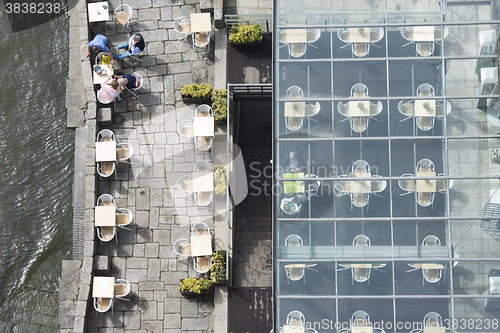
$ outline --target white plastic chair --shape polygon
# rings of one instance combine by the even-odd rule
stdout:
[[[353,43],[352,46],[352,52],[355,56],[360,57],[364,57],[367,55],[368,55],[370,47],[370,43]]]
[[[434,125],[434,118],[436,117],[430,116],[417,116],[416,119],[416,123],[418,128],[423,131],[428,131],[433,129]]]
[[[436,118],[441,119],[444,117],[444,113],[446,113],[446,115],[449,115],[451,111],[452,107],[450,102],[446,101],[445,106],[441,105],[436,105]]]
[[[303,117],[285,117],[285,125],[288,130],[293,131],[297,131],[301,129],[303,125],[304,119]]]
[[[97,136],[97,142],[104,142],[111,141],[115,141],[115,136],[113,132],[111,130],[107,129],[104,129],[100,131]]]
[[[432,42],[419,42],[416,44],[416,48],[417,52],[420,56],[427,57],[433,54],[434,50],[434,43]]]
[[[417,96],[435,96],[435,92],[433,87],[429,84],[428,83],[424,83],[420,85],[419,86],[417,89]]]
[[[352,244],[354,246],[371,246],[371,242],[369,238],[365,235],[361,234],[354,237]]]
[[[133,220],[133,214],[131,210],[124,208],[118,208],[118,210],[116,214],[116,226],[123,229],[130,230],[132,229],[126,227],[130,225]]]
[[[297,234],[290,234],[285,240],[285,246],[303,246],[303,239]]]
[[[195,116],[198,117],[208,117],[213,115],[213,111],[211,107],[209,105],[205,104],[200,104],[196,109]]]
[[[422,242],[422,246],[441,246],[441,244],[440,240],[437,236],[433,235],[429,235],[425,237]]]
[[[180,177],[177,182],[179,190],[185,193],[184,197],[192,193],[192,183],[191,176],[187,175]]]
[[[424,316],[423,323],[424,327],[442,327],[443,325],[443,321],[441,315],[436,312],[429,312]]]
[[[417,171],[421,171],[426,172],[424,171],[434,172],[434,163],[429,159],[421,159],[417,164],[417,168],[416,166]]]
[[[352,171],[355,173],[361,172],[365,173],[369,173],[370,171],[370,167],[368,163],[366,161],[362,160],[358,160],[354,162],[352,166]]]
[[[412,101],[404,102],[402,99],[398,104],[398,109],[401,114],[405,117],[404,119],[400,120],[401,122],[405,120],[409,119],[414,116],[414,104]]]
[[[371,191],[374,195],[375,194],[382,192],[386,189],[387,185],[387,180],[377,179],[376,178],[381,178],[381,176],[379,175],[371,175],[373,176],[371,177],[376,179],[371,181]]]
[[[315,102],[314,104],[308,104],[306,105],[307,111],[306,117],[311,117],[315,116],[320,112],[321,108],[321,106],[319,102]]]
[[[342,180],[340,181],[336,181],[334,182],[335,196],[343,196],[349,194],[349,193],[346,189],[346,187],[347,181]],[[348,175],[340,175],[339,178],[348,178]]]
[[[193,47],[195,46],[201,48],[207,47],[207,52],[208,52],[210,41],[210,35],[207,33],[196,33],[191,35],[192,37]]]
[[[130,300],[125,298],[130,292],[131,288],[130,284],[127,280],[123,279],[117,279],[115,280],[114,291],[114,296],[119,299],[127,301],[131,301]]]
[[[350,120],[351,129],[355,132],[357,133],[361,133],[368,129],[369,119],[368,117],[351,117]]]
[[[291,43],[289,44],[288,45],[288,51],[291,56],[295,58],[303,57],[306,52],[307,44],[305,43]]]
[[[195,147],[200,151],[209,151],[212,146],[213,138],[211,137],[195,137]]]
[[[343,120],[345,120],[350,117],[348,112],[349,112],[348,108],[348,104],[347,103],[345,104],[341,101],[340,100],[337,106],[337,108],[338,112],[343,116],[347,118]]]
[[[436,184],[437,190],[441,193],[445,193],[446,191],[446,180],[442,179],[444,180],[438,180]],[[452,179],[448,179],[448,188],[450,189],[452,188],[454,184],[454,180]],[[438,176],[445,176],[445,174],[443,173],[439,173]]]
[[[117,22],[123,26],[128,22],[130,21],[132,14],[132,8],[130,5],[126,4],[122,4],[117,7],[114,11],[114,15],[116,18]]]
[[[361,310],[358,310],[352,315],[351,320],[352,326],[361,327],[369,326],[370,322],[371,323],[369,315],[365,311]]]
[[[177,131],[181,138],[181,140],[180,140],[182,143],[187,141],[194,137],[194,129],[193,122],[190,120],[184,120],[179,123],[177,127]]]
[[[292,281],[298,281],[302,279],[304,277],[305,273],[305,269],[302,267],[294,267],[293,264],[291,265],[286,265],[285,267],[285,271],[288,279]]]
[[[367,87],[365,84],[361,83],[357,83],[353,85],[351,89],[351,97],[362,97],[369,96],[369,92]]]
[[[101,206],[116,205],[115,200],[110,194],[103,194],[99,196],[97,200],[97,206]]]
[[[174,243],[173,248],[175,253],[182,258],[187,257],[191,255],[191,246],[188,240],[189,239],[179,239]]]
[[[198,222],[191,227],[191,236],[208,235],[210,235],[210,229],[208,225],[206,223],[202,222]]]
[[[195,167],[194,170],[195,172],[200,171],[206,171],[211,172],[212,170],[213,172],[211,163],[205,160],[200,160],[195,163]]]
[[[127,143],[121,143],[117,145],[116,152],[117,161],[120,162],[130,163],[130,159],[133,155],[133,148],[131,144]]]
[[[186,17],[179,17],[174,21],[173,26],[174,30],[178,33],[182,35],[184,35],[178,40],[183,39],[192,34],[191,29],[191,20]]]
[[[318,28],[314,29],[307,29],[306,33],[307,37],[307,43],[313,43],[317,41],[321,37],[321,33],[320,29],[316,29]]]
[[[291,86],[287,89],[286,93],[286,97],[291,98],[302,98],[304,94],[303,95],[303,90],[298,86]]]
[[[96,167],[97,172],[101,178],[107,178],[114,174],[115,172],[116,167],[115,162],[97,162]]]
[[[438,28],[439,29],[435,29],[434,34],[435,38],[434,36],[435,41],[439,43],[440,42],[448,36],[449,32],[449,28],[446,26],[444,26],[442,30]]]
[[[414,193],[416,185],[416,184],[415,180],[408,180],[402,179],[398,180],[398,182],[399,187],[406,192],[399,195],[402,196],[408,194]],[[400,177],[412,177],[415,175],[411,174],[404,174]]]
[[[112,240],[116,235],[116,227],[107,226],[104,226],[100,227],[96,227],[97,235],[100,241],[103,242],[108,242]]]
[[[194,270],[198,273],[200,274],[205,273],[209,271],[212,265],[211,256],[203,256],[199,257],[196,257],[194,261]]]
[[[337,36],[339,39],[341,41],[345,43],[347,44],[342,47],[344,47],[350,44],[349,33],[349,32],[347,29],[343,28],[339,28],[337,31]]]
[[[383,109],[383,105],[381,101],[379,101],[375,104],[370,102],[370,116],[372,117],[376,116],[381,113],[381,112]]]
[[[400,32],[401,32],[401,36],[406,40],[411,43],[412,41],[413,43],[413,29],[412,27],[402,26]],[[408,45],[407,43],[406,45]]]
[[[106,312],[110,309],[112,308],[113,303],[113,299],[111,298],[94,298],[93,304],[94,308],[97,312],[102,313]]]
[[[376,28],[370,28],[370,43],[376,43],[380,41],[384,36],[384,29],[380,27]]]
[[[213,199],[213,193],[211,192],[194,192],[194,198],[197,206],[200,207],[205,207],[211,204]]]
[[[287,315],[286,324],[290,326],[298,328],[300,327],[304,327],[305,325],[305,317],[302,312],[295,310],[293,311],[292,311]]]

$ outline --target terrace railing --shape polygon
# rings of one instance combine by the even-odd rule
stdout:
[[[229,32],[232,27],[238,27],[241,25],[250,25],[259,24],[262,28],[265,33],[269,33],[272,32],[272,15],[260,14],[262,15],[225,15],[224,19],[226,28]]]

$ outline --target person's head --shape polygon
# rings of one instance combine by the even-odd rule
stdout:
[[[113,79],[112,81],[111,79],[110,86],[114,89],[118,89],[119,86],[117,80]]]
[[[290,209],[290,205],[289,207],[288,203],[283,206],[284,211],[289,211]]]
[[[134,43],[135,44],[139,43],[142,39],[141,36],[137,35],[135,35],[133,39]]]
[[[128,84],[128,80],[125,78],[119,78],[118,77],[117,82],[120,88],[124,89],[127,84]]]
[[[92,50],[93,55],[94,54],[98,54],[100,50],[99,46],[95,45],[94,45],[91,50]]]
[[[295,154],[294,151],[291,151],[289,155],[290,159],[291,159],[295,158]]]

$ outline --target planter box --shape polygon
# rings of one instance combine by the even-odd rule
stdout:
[[[210,99],[212,98],[199,98],[187,97],[183,95],[182,94],[182,99],[184,103],[189,103],[202,104],[206,104],[211,105],[212,100]]]
[[[220,286],[227,285],[227,280],[219,282],[215,282],[212,284]]]
[[[261,41],[256,41],[249,43],[234,43],[230,41],[229,40],[229,44],[236,47],[253,46],[257,46],[261,44]]]
[[[214,288],[212,283],[209,289],[210,290],[202,291],[201,293],[197,293],[193,292],[185,291],[180,290],[181,295],[185,297],[191,298],[196,297],[213,294]]]

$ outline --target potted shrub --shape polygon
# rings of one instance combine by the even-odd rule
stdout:
[[[180,280],[180,291],[182,296],[190,297],[202,295],[209,294],[213,293],[213,288],[212,281],[204,278],[199,278],[192,277]]]
[[[215,120],[219,122],[226,121],[227,117],[227,89],[214,89],[212,93],[212,107],[214,114]]]
[[[259,23],[254,25],[241,25],[237,28],[233,26],[230,31],[229,40],[232,45],[258,45],[261,43],[263,35],[263,31]]]
[[[210,104],[211,101],[213,88],[210,84],[198,84],[192,83],[194,84],[189,84],[182,87],[181,90],[182,97],[184,102],[190,102],[202,104]]]
[[[215,284],[224,284],[227,282],[226,277],[226,251],[222,250],[218,250],[212,254],[212,265],[210,271],[210,277],[211,281]]]
[[[224,165],[216,165],[214,168],[214,180],[215,186],[214,190],[216,198],[222,198],[226,195],[227,189],[227,167]]]

